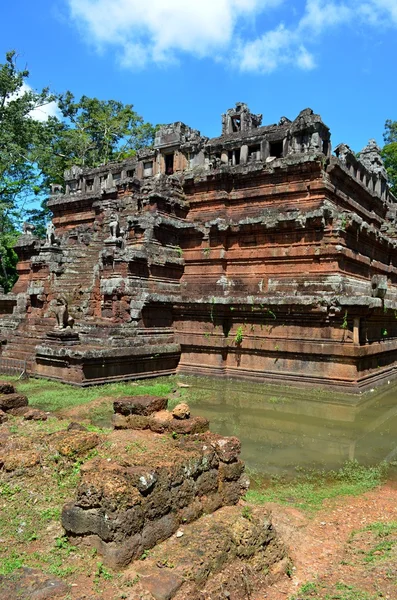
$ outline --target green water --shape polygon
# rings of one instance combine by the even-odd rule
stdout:
[[[234,435],[240,438],[242,445],[242,457],[250,468],[265,474],[292,474],[296,472],[296,467],[322,469],[336,469],[348,460],[358,460],[361,464],[372,465],[385,460],[392,463],[397,460],[397,384],[358,396],[315,390],[284,388],[230,380],[187,377],[179,380],[191,386],[180,390],[182,399],[190,403],[192,414],[206,416],[210,421],[210,430],[225,435]]]

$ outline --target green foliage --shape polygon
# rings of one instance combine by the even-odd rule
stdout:
[[[18,228],[29,213],[28,202],[39,196],[41,179],[36,160],[45,124],[32,118],[32,111],[39,109],[53,100],[47,89],[37,92],[30,89],[25,82],[29,75],[28,70],[18,70],[15,50],[6,54],[5,61],[0,67],[0,285],[8,292],[16,280],[16,266],[17,258],[12,248],[18,236]]]
[[[292,501],[297,507],[307,510],[317,510],[321,508],[323,500],[350,495],[358,495],[380,485],[387,475],[388,467],[385,463],[371,467],[366,467],[353,460],[345,463],[340,469],[328,473],[316,471],[303,471],[298,478],[292,481],[275,479],[263,489],[261,485],[256,486],[260,489],[249,489],[245,498],[249,503],[262,504],[266,502],[277,502],[290,505]]]
[[[235,341],[236,345],[241,345],[242,342],[244,337],[243,334],[243,327],[241,326],[240,325],[237,329],[235,337]]]
[[[340,327],[345,330],[348,328],[348,312],[349,311],[345,310],[342,323]]]
[[[4,377],[9,380],[15,381],[19,392],[28,395],[30,405],[45,411],[53,411],[86,404],[98,398],[112,396],[116,397],[148,394],[162,396],[170,394],[174,387],[174,378],[168,378],[144,381],[138,384],[123,382],[85,388],[77,388],[73,386],[43,379],[32,379],[17,382],[15,377]],[[105,402],[105,408],[98,407],[90,409],[90,416],[94,416],[97,423],[111,415],[112,409],[111,402]],[[48,427],[48,420],[42,424],[43,429]],[[54,425],[63,422],[55,420]]]
[[[4,64],[0,64],[0,284],[8,291],[16,280],[16,256],[12,249],[23,221],[27,220],[36,227],[35,234],[44,238],[46,224],[50,215],[46,202],[50,183],[63,184],[63,171],[73,165],[95,167],[112,160],[120,160],[134,155],[139,148],[152,145],[156,128],[142,119],[133,109],[133,105],[111,100],[105,101],[84,96],[77,102],[70,91],[58,96],[49,93],[48,87],[36,93],[25,83],[29,75],[28,69],[18,70],[16,51],[6,53]],[[51,116],[44,122],[31,117],[33,113],[56,99],[62,118]],[[33,208],[29,204],[33,201],[38,205]]]
[[[63,171],[74,165],[85,167],[94,167],[112,161],[121,160],[135,154],[137,150],[143,147],[152,145],[156,128],[148,123],[144,123],[142,117],[135,112],[131,104],[126,105],[116,100],[103,100],[82,96],[80,100],[76,101],[73,94],[69,91],[58,97],[58,105],[63,117],[62,121],[55,118],[49,119],[44,135],[47,139],[47,152],[41,155],[39,163],[47,183],[54,182],[63,184]]]
[[[397,194],[397,121],[386,120],[384,136],[385,145],[382,150],[382,156],[388,175],[391,191],[395,194]]]
[[[344,582],[339,582],[329,587],[327,584],[319,582],[307,582],[300,587],[297,595],[293,595],[289,600],[375,600],[381,597],[383,595],[377,593],[374,595],[359,589],[354,586],[345,584]]]
[[[252,509],[253,508],[247,505],[245,506],[244,506],[242,510],[242,514],[243,518],[247,519],[247,520],[251,521],[253,516]]]

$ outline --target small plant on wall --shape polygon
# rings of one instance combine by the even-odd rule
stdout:
[[[235,337],[235,342],[237,346],[241,345],[241,344],[243,341],[244,336],[243,335],[243,327],[241,326],[240,325],[237,329]]]

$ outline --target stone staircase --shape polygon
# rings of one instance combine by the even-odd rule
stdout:
[[[54,295],[63,295],[69,302],[78,305],[76,327],[78,331],[80,314],[84,317],[84,307],[88,306],[94,284],[93,275],[95,266],[98,262],[99,254],[103,246],[103,241],[99,239],[94,241],[87,247],[83,248],[79,245],[64,248],[64,254],[66,258],[66,264],[64,272],[54,281]],[[36,346],[40,345],[47,341],[46,334],[52,330],[56,323],[55,317],[47,316],[36,316],[32,314],[20,322],[17,326],[7,337],[8,338],[1,355],[2,359],[26,361],[26,370],[31,373],[34,368]]]

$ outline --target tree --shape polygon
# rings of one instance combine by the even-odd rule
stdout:
[[[16,52],[7,52],[5,63],[0,65],[0,281],[5,281],[8,290],[15,276],[15,256],[10,249],[25,219],[36,225],[36,233],[44,237],[46,222],[51,217],[46,202],[51,183],[63,183],[63,172],[73,165],[95,167],[112,160],[120,160],[134,155],[139,148],[153,144],[156,128],[145,122],[133,109],[133,105],[111,100],[105,101],[84,96],[77,102],[71,92],[56,96],[49,93],[48,87],[39,92],[34,91],[25,82],[29,74],[27,69],[19,70],[16,63]],[[34,119],[34,111],[55,100],[57,101],[61,117],[50,116],[45,122]],[[33,209],[29,207],[33,200],[36,205]]]
[[[77,102],[70,91],[58,97],[58,105],[63,117],[62,122],[56,118],[49,118],[46,125],[41,142],[39,155],[37,161],[45,178],[45,183],[63,183],[63,171],[73,165],[87,167],[95,167],[113,160],[120,160],[129,156],[133,156],[140,147],[152,145],[156,128],[145,122],[133,109],[133,105],[111,100],[105,101],[84,96]]]
[[[385,145],[382,150],[382,155],[388,175],[390,187],[393,194],[397,195],[397,121],[386,120],[384,137]]]
[[[16,62],[16,53],[12,51],[6,54],[6,60],[4,64],[0,64],[0,283],[7,291],[15,280],[15,264],[16,258],[11,248],[18,234],[18,228],[27,209],[27,201],[40,193],[40,174],[37,168],[36,158],[37,144],[44,125],[32,118],[32,111],[41,107],[53,99],[46,88],[39,92],[34,92],[24,83],[29,74],[27,70],[18,70]]]

